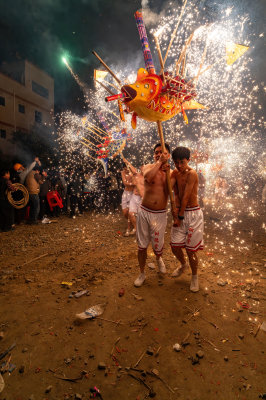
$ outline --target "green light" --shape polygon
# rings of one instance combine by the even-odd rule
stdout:
[[[64,57],[62,57],[62,61],[66,64],[67,64],[67,59]]]

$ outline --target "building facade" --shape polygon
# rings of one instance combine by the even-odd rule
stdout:
[[[33,131],[42,127],[47,127],[47,129],[53,129],[54,124],[53,120],[54,110],[54,80],[46,73],[31,63],[26,60],[19,60],[13,63],[5,63],[1,65],[0,70],[0,149],[3,154],[16,155],[16,145],[12,142],[15,137],[16,131],[25,132],[25,135]]]

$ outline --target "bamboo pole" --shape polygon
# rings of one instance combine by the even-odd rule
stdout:
[[[225,59],[226,57],[227,56],[223,56],[220,58],[214,63],[210,65],[198,73],[197,76],[196,76],[189,81],[188,83],[193,82],[194,80],[199,78],[199,76],[200,76],[212,68],[217,64],[221,62],[221,60]]]
[[[83,137],[82,136],[82,140],[84,140],[93,146],[96,146],[96,144],[88,140],[87,138]]]
[[[181,75],[183,79],[185,79],[186,71],[186,52],[183,58],[181,70]]]
[[[94,144],[93,143],[89,141],[84,137],[82,137],[81,143],[83,144],[92,150],[95,151],[95,149],[93,147],[88,144],[89,142],[90,144]],[[87,141],[85,142],[83,141]],[[87,144],[86,142],[87,142],[88,142]],[[96,146],[95,144],[94,146]]]
[[[165,55],[163,62],[163,66],[164,66],[168,55],[168,53],[170,49],[174,39],[179,25],[184,12],[184,10],[186,6],[187,0],[185,0],[184,5],[182,7],[180,16],[175,29],[174,30],[172,34],[171,39],[166,52]]]
[[[170,171],[169,168],[166,172],[167,185],[169,193],[170,198],[171,206],[172,211],[176,209],[173,193],[170,177]],[[164,138],[163,134],[162,123],[161,121],[157,121],[157,124],[160,141],[163,153],[164,152],[166,151]],[[174,219],[174,226],[176,221]]]
[[[109,94],[114,95],[116,94],[113,92],[106,86],[101,82],[96,79],[94,80],[99,84],[107,91],[108,91]]]
[[[95,135],[101,139],[102,141],[103,139],[103,137],[96,133],[95,130],[94,130],[91,128],[87,126],[86,129],[90,131]],[[87,134],[90,134],[90,132],[87,132]],[[108,135],[107,132],[106,135]]]
[[[163,83],[165,84],[164,67],[164,63],[163,61],[161,52],[158,38],[155,34],[154,36],[155,44],[156,44],[156,48],[158,53],[159,61],[161,66],[161,70],[160,72],[163,76]]]
[[[90,126],[91,127],[100,133],[104,133],[102,134],[107,135],[109,134],[104,130],[103,130],[92,123],[88,121],[88,123]]]
[[[95,161],[95,157],[91,156],[89,152],[87,152],[86,155],[87,155]]]
[[[119,84],[121,86],[122,86],[121,81],[119,79],[107,65],[100,57],[95,51],[92,51],[92,54],[96,56],[96,57],[106,69],[113,77]]]
[[[202,56],[198,72],[195,78],[194,77],[195,84],[196,84],[200,75],[201,71],[203,67],[204,62],[206,57],[207,49],[207,40],[206,42]]]
[[[191,42],[193,38],[194,34],[194,31],[189,37],[185,44],[185,45],[176,64],[176,73],[179,74],[179,72],[180,66],[183,60],[183,59],[186,55],[186,53],[187,49]]]

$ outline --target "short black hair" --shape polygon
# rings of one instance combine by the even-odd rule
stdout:
[[[190,158],[190,149],[186,147],[180,147],[182,146],[175,148],[172,153],[172,157],[174,161],[177,160],[187,159],[188,161]]]
[[[165,143],[165,147],[166,149],[169,153],[170,155],[170,147],[168,143]],[[162,146],[161,143],[157,143],[154,148],[154,153],[157,147],[161,147]]]
[[[0,176],[3,177],[6,173],[10,172],[9,168],[2,167],[4,168],[1,168],[0,172]]]

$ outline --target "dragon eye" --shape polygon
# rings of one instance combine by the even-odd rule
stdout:
[[[144,88],[149,88],[149,84],[146,84],[145,83]]]

